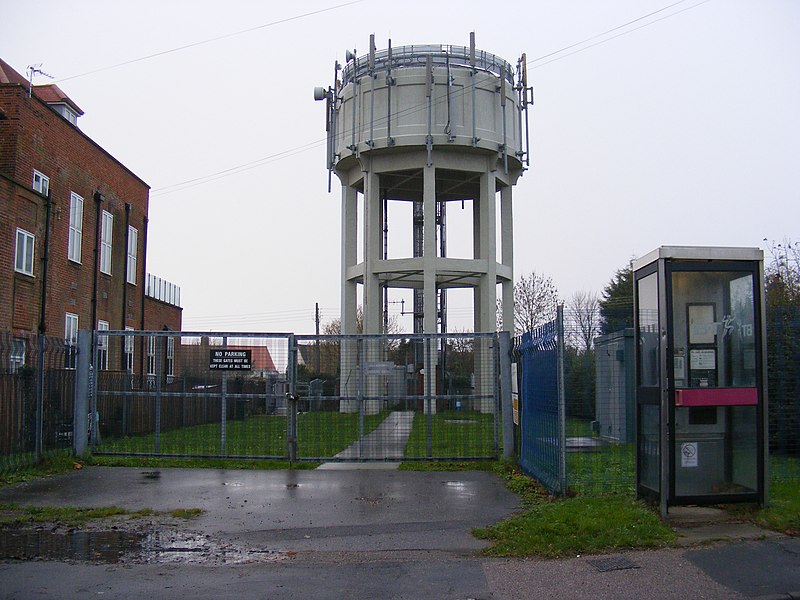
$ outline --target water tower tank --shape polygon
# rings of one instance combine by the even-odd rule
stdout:
[[[446,290],[465,287],[473,290],[474,331],[496,331],[497,284],[502,287],[502,328],[513,331],[513,264],[512,187],[529,163],[527,120],[530,91],[526,83],[524,54],[514,67],[498,56],[476,49],[472,34],[469,46],[418,45],[376,50],[372,35],[368,54],[361,56],[348,51],[346,65],[335,64],[335,84],[329,88],[315,88],[315,99],[327,101],[327,168],[338,177],[342,190],[341,255],[342,279],[341,316],[342,334],[356,333],[357,303],[363,303],[365,333],[380,333],[384,328],[388,291],[393,288],[413,289],[414,332],[434,333],[447,331]],[[447,207],[453,203],[471,208],[470,256],[454,258],[447,255]],[[413,239],[407,256],[388,256],[389,237],[401,233]],[[406,202],[405,221],[392,223],[390,203]],[[363,250],[358,257],[359,219],[362,223]]]

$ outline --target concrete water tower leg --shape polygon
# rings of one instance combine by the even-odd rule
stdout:
[[[475,330],[479,332],[496,331],[496,296],[497,274],[496,251],[496,182],[494,172],[488,172],[481,175],[480,186],[480,196],[474,210],[476,227],[474,236],[475,256],[486,265],[486,272],[480,276],[479,282],[475,295]],[[490,338],[478,338],[475,343],[474,365],[475,369],[475,393],[479,395],[478,409],[484,413],[493,413],[495,404],[493,399],[495,387],[491,342]]]
[[[357,281],[346,276],[349,268],[357,264],[357,229],[358,197],[356,188],[342,185],[341,257],[342,273],[340,328],[343,336],[354,336],[357,332]],[[358,413],[358,402],[356,398],[358,391],[358,376],[357,367],[358,351],[356,339],[345,337],[339,341],[340,360],[340,413]]]

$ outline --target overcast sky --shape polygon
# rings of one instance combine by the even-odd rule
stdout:
[[[151,186],[147,269],[181,286],[185,330],[314,332],[314,303],[320,303],[323,322],[339,316],[340,193],[337,181],[328,195],[325,162],[324,104],[313,101],[313,87],[332,85],[334,60],[343,62],[346,48],[365,55],[372,32],[378,48],[425,43],[467,45],[474,30],[478,47],[514,63],[525,51],[536,102],[530,115],[533,163],[514,189],[515,274],[540,272],[552,277],[563,299],[580,290],[600,292],[617,269],[660,245],[764,246],[763,240],[800,239],[800,3],[795,0],[687,0],[619,29],[614,28],[674,4],[675,0],[452,2],[368,0],[347,4],[336,0],[280,3],[254,1],[81,1],[4,0],[0,56],[22,74],[33,63],[55,78],[38,77],[34,83],[56,82],[86,113],[78,122],[82,130]],[[454,327],[466,327],[467,303],[459,296],[450,299]],[[401,328],[411,330],[411,317],[400,317]],[[537,59],[585,40],[590,40],[547,58]]]

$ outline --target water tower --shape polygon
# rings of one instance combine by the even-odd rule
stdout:
[[[447,332],[447,289],[464,288],[473,289],[474,331],[488,332],[497,330],[497,285],[502,286],[502,328],[513,331],[513,256],[512,187],[529,163],[527,110],[529,103],[524,54],[514,68],[503,59],[475,48],[474,34],[470,34],[470,46],[414,45],[376,51],[373,35],[367,56],[348,51],[345,66],[335,63],[333,87],[315,89],[315,99],[327,101],[327,169],[338,176],[342,189],[341,246],[341,333],[356,334],[357,304],[363,303],[364,334],[384,331],[391,288],[413,289],[414,333]],[[447,232],[448,204],[471,209],[471,256],[448,257]],[[392,235],[402,235],[411,240],[408,256],[389,256],[388,251]],[[360,219],[362,252],[358,253]],[[399,210],[393,210],[394,203],[403,203]],[[393,223],[392,214],[403,215]]]

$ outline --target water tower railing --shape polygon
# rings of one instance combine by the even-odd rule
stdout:
[[[451,68],[470,69],[470,47],[447,45],[410,45],[391,49],[391,55],[388,49],[375,51],[375,72],[381,72],[406,67],[424,67],[429,56],[434,66],[445,66],[449,63]],[[510,84],[514,86],[514,71],[508,62],[488,52],[476,50],[475,55],[475,70],[491,73],[498,77],[504,76]],[[369,56],[365,55],[350,63],[343,68],[342,83],[346,85],[356,79],[369,75],[370,71]]]

